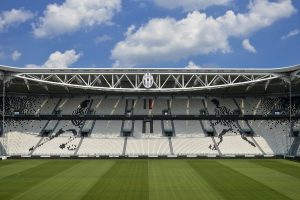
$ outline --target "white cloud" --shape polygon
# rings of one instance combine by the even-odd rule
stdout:
[[[3,31],[12,26],[17,25],[21,23],[23,23],[33,18],[34,16],[35,15],[31,12],[23,9],[13,9],[9,11],[4,11],[0,13],[0,31]]]
[[[198,69],[202,67],[196,64],[192,61],[189,61],[188,65],[184,68],[189,69]]]
[[[14,53],[11,54],[11,59],[14,61],[18,61],[19,59],[22,55],[22,53],[16,50],[12,52]]]
[[[275,1],[261,0],[254,0],[249,3],[248,7],[250,12],[244,14],[238,13],[236,14],[232,11],[227,11],[225,15],[220,17],[216,19],[222,26],[225,32],[230,36],[247,36],[254,32],[271,25],[275,22],[283,18],[287,18],[296,12],[296,10],[293,5],[291,0],[279,0]]]
[[[242,45],[244,49],[252,53],[256,53],[256,50],[254,46],[250,43],[249,39],[245,39],[242,41]]]
[[[70,67],[73,63],[77,62],[82,55],[82,53],[77,54],[75,50],[71,49],[72,50],[68,50],[63,53],[57,51],[51,54],[46,62],[42,65],[38,65],[32,64],[26,65],[27,68],[40,68],[38,67],[47,68],[66,68]]]
[[[230,52],[230,48],[228,40],[229,37],[245,37],[250,35],[254,32],[271,25],[277,20],[291,16],[296,10],[293,6],[291,0],[280,0],[276,2],[265,0],[250,1],[248,13],[238,13],[236,14],[232,11],[227,11],[225,15],[215,18],[200,12],[196,11],[189,13],[186,18],[179,20],[172,18],[160,18],[152,19],[146,24],[138,28],[129,28],[125,36],[125,40],[118,43],[112,51],[111,56],[120,66],[131,66],[139,64],[146,64],[167,61],[174,61],[196,55],[218,52],[226,53]]]
[[[226,35],[222,31],[220,25],[212,18],[207,18],[207,16],[198,12],[192,12],[184,19],[177,21],[172,18],[154,19],[150,20],[147,24],[141,27],[131,34],[127,34],[125,41],[119,42],[112,51],[112,58],[119,61],[121,65],[128,66],[138,64],[150,63],[162,61],[177,60],[187,57],[191,55],[206,54],[218,51],[227,52],[231,49],[229,49]]]
[[[95,43],[97,44],[112,40],[112,38],[110,36],[106,35],[101,35],[103,36],[99,36],[95,38]]]
[[[195,64],[193,61],[189,61],[188,65],[184,67],[187,69],[194,69],[209,68],[218,68],[220,67],[214,64],[206,64],[202,66],[202,65]]]
[[[200,10],[213,6],[220,6],[227,5],[233,0],[154,0],[155,3],[159,6],[169,9],[174,9],[179,7],[184,9],[185,10]]]
[[[82,28],[91,27],[95,25],[105,24],[109,24],[112,18],[121,8],[121,0],[65,0],[64,4],[59,5],[55,3],[53,4],[49,4],[44,12],[44,16],[39,18],[38,22],[33,25],[33,32],[35,36],[39,38],[52,37],[68,33],[74,32]]]
[[[132,34],[136,28],[136,26],[132,25],[131,26],[130,25],[124,35],[127,37],[128,36]]]
[[[291,31],[287,34],[282,36],[281,39],[283,40],[290,39],[288,38],[293,37],[299,34],[300,34],[300,30],[298,29],[296,29]]]

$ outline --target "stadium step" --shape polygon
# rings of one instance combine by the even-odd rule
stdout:
[[[39,147],[42,142],[44,138],[45,137],[41,137],[37,144],[36,144],[32,150],[29,155],[33,155],[34,151],[38,148],[36,147]]]
[[[2,143],[1,141],[0,144],[0,156],[7,155],[6,149],[5,148]]]
[[[294,139],[292,144],[288,152],[288,155],[293,156],[297,155],[298,149],[299,151],[300,141],[300,137],[295,137],[295,139]]]
[[[62,100],[62,98],[60,98],[54,108],[52,112],[52,114],[55,114],[55,112],[59,106]]]
[[[80,148],[83,142],[84,138],[85,137],[81,137],[81,138],[78,144],[74,153],[74,157],[75,156],[77,155]]]
[[[252,140],[256,146],[257,148],[258,146],[258,148],[264,156],[266,154],[257,142],[254,137],[251,137]]]
[[[168,137],[169,144],[170,150],[171,155],[174,155],[173,147],[171,137]]]
[[[212,141],[213,141],[214,145],[220,156],[222,156],[222,154],[216,142],[214,137],[211,137]]]
[[[90,131],[90,135],[93,131],[96,123],[96,120],[93,120],[93,121]]]
[[[242,110],[239,105],[236,99],[234,97],[233,100],[236,106],[240,112],[241,114],[242,112]]]
[[[248,121],[249,120],[245,120],[245,122],[255,137],[256,134],[252,127],[250,125]]]
[[[122,154],[124,156],[126,152],[127,144],[128,137],[125,137],[124,142]]]

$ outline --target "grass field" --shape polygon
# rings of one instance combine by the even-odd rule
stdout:
[[[185,160],[187,159],[177,160],[172,160],[12,160],[0,161],[0,199],[23,199],[27,200],[44,199],[82,199],[86,200],[95,199],[115,200],[113,199],[148,200],[156,199],[169,200],[183,199],[186,200],[199,199],[203,200],[208,199],[262,199],[266,200],[283,199],[300,199],[300,163],[284,160]]]

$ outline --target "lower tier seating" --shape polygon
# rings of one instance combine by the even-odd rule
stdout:
[[[141,139],[129,138],[127,141],[126,153],[124,154],[129,155],[169,155],[171,154],[169,144],[168,138],[155,138],[145,139],[147,138]]]
[[[201,128],[206,126],[204,122],[196,121],[174,120],[176,136],[171,138],[163,137],[161,121],[154,121],[154,133],[142,133],[142,121],[134,121],[135,126],[133,136],[125,138],[120,136],[122,121],[110,121],[100,120],[95,123],[95,126],[90,136],[82,138],[80,136],[80,127],[75,124],[71,121],[52,121],[56,123],[36,120],[10,122],[6,124],[4,137],[0,138],[0,154],[17,155],[89,155],[93,156],[98,155],[178,155],[282,155],[287,153],[293,144],[294,138],[289,136],[290,126],[288,121],[263,121],[259,120],[253,121],[248,121],[250,130],[253,130],[254,136],[238,131],[239,127],[232,122],[229,128],[228,122],[209,123],[209,125],[214,124],[217,134],[213,137],[205,137],[203,128]],[[45,126],[49,127],[53,125],[54,132],[47,135],[41,136],[41,131]],[[297,149],[299,155],[300,150]]]
[[[185,138],[181,138],[175,137],[177,138],[172,138],[173,151],[175,155],[216,155],[219,153],[215,150],[213,150],[210,148],[209,147],[213,146],[213,142],[211,138],[209,137],[197,137]]]
[[[221,144],[220,142],[219,148],[223,155],[224,154],[233,154],[238,155],[236,154],[246,155],[250,154],[251,155],[261,155],[263,154],[260,150],[255,144],[247,142],[247,141],[251,141],[251,137],[247,137],[247,140],[241,139],[241,136],[239,135],[236,136],[229,136],[223,137],[223,140]]]
[[[122,137],[118,138],[84,138],[77,154],[78,155],[96,156],[99,155],[122,155],[124,143],[124,138],[120,138]]]

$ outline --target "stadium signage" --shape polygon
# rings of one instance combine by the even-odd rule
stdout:
[[[148,89],[151,88],[154,82],[154,79],[152,75],[153,74],[147,73],[145,75],[144,73],[143,79],[143,83],[144,87]]]

